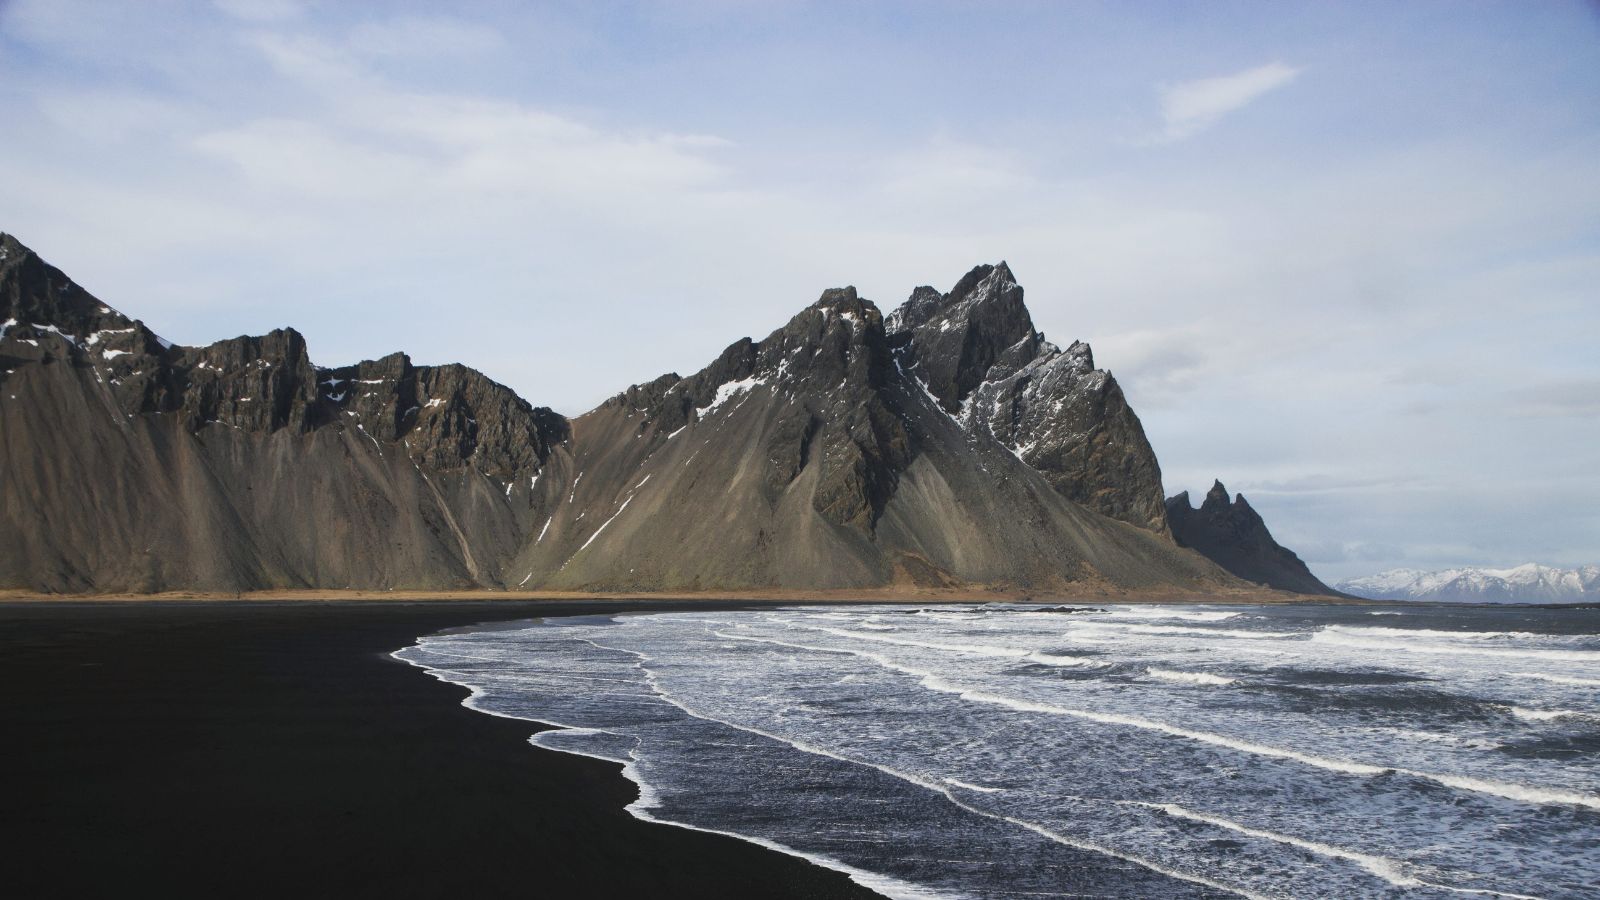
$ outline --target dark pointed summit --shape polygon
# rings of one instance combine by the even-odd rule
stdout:
[[[1179,545],[1196,550],[1239,577],[1267,586],[1298,593],[1332,595],[1336,593],[1314,576],[1296,554],[1276,543],[1262,519],[1241,494],[1231,501],[1224,485],[1216,479],[1198,511],[1191,504],[1189,493],[1184,491],[1168,499],[1165,504],[1172,535]]]
[[[907,368],[917,368],[920,378],[948,411],[956,412],[974,388],[983,383],[997,364],[1012,372],[1038,355],[1044,338],[1033,330],[1033,323],[1023,300],[1023,291],[1004,262],[998,265],[980,265],[967,272],[948,293],[934,297],[927,288],[918,288],[904,306],[891,315],[885,326],[891,334],[900,334],[899,344],[906,348],[904,363]]]
[[[33,252],[12,235],[5,232],[0,232],[0,265],[10,264],[14,265],[26,256],[32,256]]]
[[[1231,506],[1230,494],[1220,480],[1215,480],[1213,485],[1208,492],[1202,504],[1201,510],[1210,511],[1227,508]]]
[[[843,287],[826,289],[822,293],[817,302],[813,304],[811,308],[816,309],[843,307],[849,309],[856,308],[865,303],[871,306],[870,301],[864,301],[860,298],[856,289],[852,284]]]
[[[15,322],[11,327],[34,327],[74,344],[90,335],[117,329],[119,333],[136,323],[99,301],[60,270],[45,261],[10,234],[0,234],[0,322]]]
[[[972,268],[946,294],[921,286],[885,322],[898,366],[922,384],[948,413],[957,417],[967,432],[995,438],[1042,475],[1063,495],[1098,512],[1164,535],[1167,530],[1158,463],[1139,422],[1110,373],[1096,370],[1089,346],[1076,341],[1063,352],[1035,330],[1022,290],[1006,262]]]

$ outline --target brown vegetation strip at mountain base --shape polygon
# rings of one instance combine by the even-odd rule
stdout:
[[[0,752],[6,799],[6,893],[16,897],[202,896],[479,897],[872,897],[837,872],[730,838],[637,821],[622,809],[637,796],[616,765],[532,748],[525,741],[539,726],[475,713],[459,705],[466,692],[387,656],[420,635],[485,621],[684,607],[670,602],[488,603],[460,600],[448,603],[17,603],[0,605],[0,706],[6,733]]]

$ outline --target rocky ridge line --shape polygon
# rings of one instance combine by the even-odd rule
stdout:
[[[1338,594],[1314,576],[1296,554],[1276,542],[1260,516],[1240,494],[1230,501],[1228,492],[1219,479],[1208,492],[1199,510],[1193,507],[1187,491],[1167,499],[1166,508],[1174,538],[1180,546],[1195,549],[1234,575],[1251,582],[1297,593],[1332,596]]]

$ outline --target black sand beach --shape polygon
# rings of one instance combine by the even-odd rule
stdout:
[[[471,712],[459,704],[466,693],[387,656],[421,634],[485,621],[673,606],[662,602],[455,603],[25,603],[0,606],[0,763],[5,795],[5,892],[12,897],[164,896],[573,897],[875,897],[838,873],[734,839],[639,822],[622,809],[637,793],[612,764],[535,749],[525,742],[536,726]]]

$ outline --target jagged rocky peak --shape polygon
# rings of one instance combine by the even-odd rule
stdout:
[[[670,374],[616,395],[595,413],[628,419],[635,434],[653,438],[642,446],[648,449],[690,427],[713,447],[732,446],[749,435],[760,441],[765,489],[773,501],[814,461],[820,468],[812,493],[812,506],[830,523],[870,532],[892,493],[898,470],[911,455],[904,425],[880,395],[892,364],[880,310],[851,287],[825,290],[819,299],[759,342],[745,337],[727,347],[709,366],[683,379]],[[721,427],[737,419],[737,427]]]
[[[1162,534],[1167,534],[1159,465],[1137,418],[1111,373],[1095,369],[1092,351],[1086,343],[1075,341],[1063,351],[1035,329],[1020,286],[1005,262],[994,266],[980,265],[969,272],[946,294],[922,286],[888,318],[889,340],[903,369],[917,378],[970,433],[990,435],[1039,472],[1063,495],[1102,514]]]
[[[1220,480],[1215,480],[1198,509],[1194,508],[1188,491],[1184,491],[1166,500],[1165,505],[1172,534],[1178,545],[1196,550],[1238,577],[1267,586],[1298,593],[1331,595],[1336,593],[1315,577],[1295,553],[1277,543],[1261,518],[1241,493],[1232,498]]]
[[[759,342],[745,337],[728,346],[709,366],[684,379],[671,372],[648,383],[634,386],[608,400],[603,408],[625,408],[646,414],[659,428],[671,431],[720,410],[730,402],[757,388],[794,391],[809,387],[838,389],[881,386],[888,360],[883,317],[875,305],[859,296],[854,286],[825,290],[820,299]]]
[[[407,354],[397,353],[342,368],[317,370],[317,383],[321,401],[333,409],[334,415],[376,438],[401,443],[415,462],[441,472],[470,465],[487,474],[507,481],[540,468],[554,446],[570,437],[567,420],[547,408],[535,408],[509,388],[464,365],[415,366]]]
[[[202,347],[175,347],[168,357],[165,376],[149,390],[140,411],[180,411],[192,429],[214,422],[254,431],[272,431],[287,427],[306,432],[317,425],[315,375],[304,337],[293,329],[278,329],[261,336],[243,336]]]
[[[1215,479],[1213,485],[1208,491],[1206,496],[1202,503],[1202,510],[1211,511],[1227,508],[1232,504],[1229,492],[1219,479]],[[1238,498],[1240,503],[1244,503],[1244,498],[1242,494]],[[1248,503],[1244,507],[1248,509]]]
[[[874,303],[860,297],[853,286],[826,290],[817,301],[760,342],[750,346],[750,377],[766,382],[800,386],[874,386],[882,383],[882,368],[887,362],[883,317]]]
[[[132,354],[159,355],[171,345],[134,320],[103,303],[61,271],[44,260],[9,234],[0,233],[0,343],[11,342],[0,352],[22,361],[76,358],[80,363],[90,358],[105,361]]]
[[[1190,493],[1186,490],[1164,501],[1176,536],[1180,523],[1187,523],[1203,517],[1227,523],[1229,527],[1242,532],[1252,532],[1257,523],[1264,523],[1242,494],[1232,495],[1219,479],[1215,479],[1198,508],[1193,507]]]
[[[888,360],[883,316],[873,303],[858,296],[854,287],[826,290],[817,302],[762,342],[757,370],[777,380],[808,382],[821,386],[831,385],[869,387],[881,385]]]
[[[957,412],[972,390],[989,378],[994,368],[1012,372],[1037,356],[1044,344],[1043,335],[1036,332],[1023,299],[1023,290],[1004,261],[995,266],[981,265],[968,272],[947,294],[939,295],[931,288],[921,287],[890,318],[886,328],[901,338],[896,344],[904,349],[906,368],[915,368],[921,380],[948,411]]]

